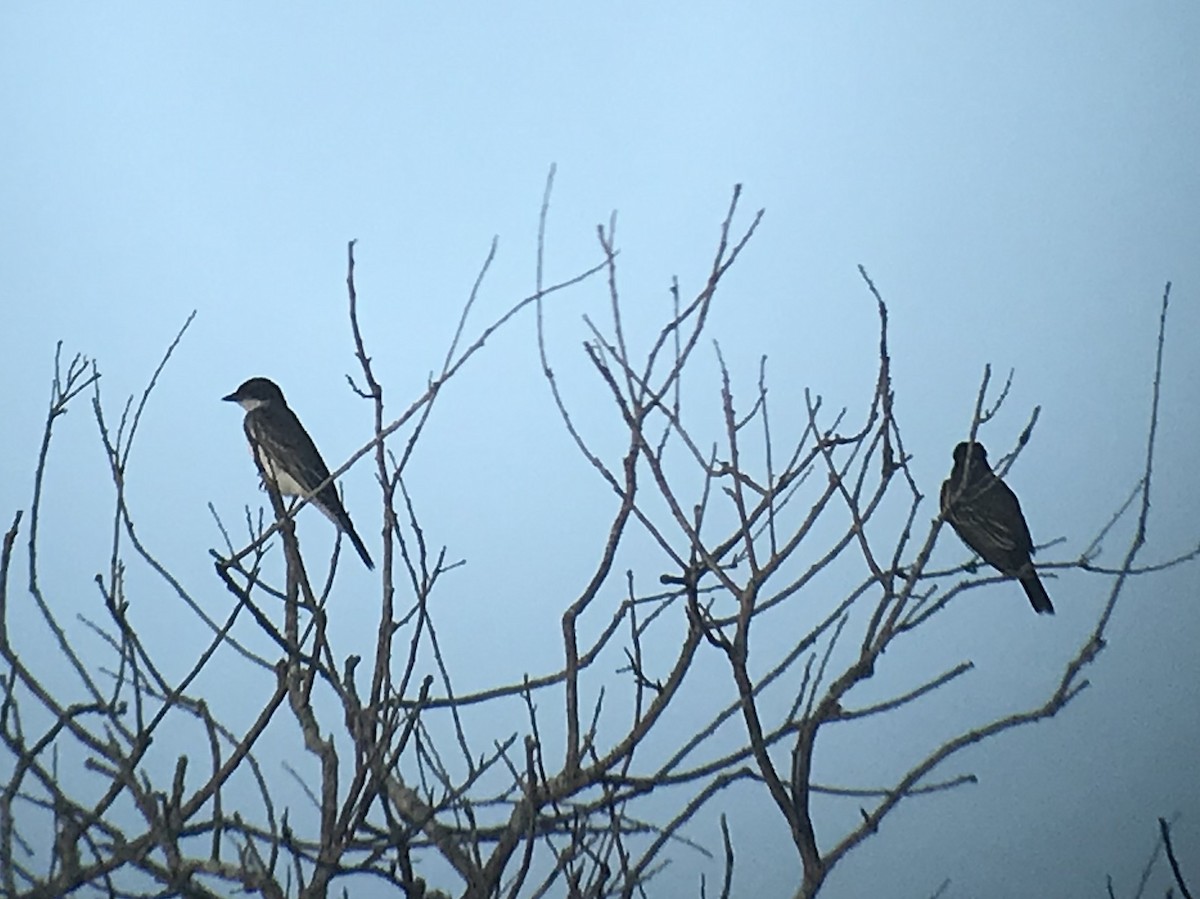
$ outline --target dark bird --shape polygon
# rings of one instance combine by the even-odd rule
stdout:
[[[289,408],[280,388],[268,378],[255,377],[246,381],[234,392],[226,396],[222,400],[239,403],[245,411],[244,429],[263,476],[269,479],[281,495],[307,497],[347,536],[369,570],[374,568],[373,562],[340,499],[335,484],[329,481],[330,473],[313,441],[293,411]]]
[[[957,444],[953,453],[954,463],[950,477],[942,484],[940,496],[941,510],[963,542],[987,563],[1005,575],[1019,580],[1035,611],[1052,615],[1054,610],[1049,597],[1032,564],[1033,545],[1029,529],[1015,494],[993,471],[988,463],[986,450],[980,443],[963,443]]]

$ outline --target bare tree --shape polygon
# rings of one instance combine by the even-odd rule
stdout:
[[[543,248],[551,181],[541,211],[536,289],[468,341],[468,317],[496,250],[492,245],[436,378],[399,412],[386,402],[358,316],[353,243],[348,258],[349,315],[361,377],[354,388],[374,405],[374,437],[342,466],[374,465],[386,529],[373,645],[337,646],[327,629],[338,552],[323,583],[311,579],[293,527],[295,513],[269,492],[271,516],[246,510],[249,543],[240,549],[224,524],[226,549],[213,553],[215,581],[192,590],[165,570],[140,542],[124,487],[130,452],[151,393],[182,332],[136,404],[126,402],[114,432],[100,396],[97,366],[77,355],[64,369],[58,356],[27,526],[19,511],[4,538],[0,570],[0,656],[4,664],[0,727],[5,754],[0,802],[0,885],[8,896],[61,896],[83,887],[109,896],[216,896],[238,888],[272,897],[317,897],[378,882],[413,898],[448,891],[466,896],[638,896],[675,853],[700,853],[724,874],[712,892],[731,895],[736,845],[722,816],[717,850],[690,839],[687,827],[728,787],[746,788],[792,838],[797,896],[815,896],[833,868],[903,801],[967,783],[971,776],[941,776],[945,763],[967,747],[1060,712],[1087,684],[1082,672],[1103,649],[1109,618],[1129,578],[1195,559],[1198,553],[1143,565],[1169,289],[1164,294],[1144,469],[1122,514],[1136,517],[1135,536],[1118,562],[1105,566],[1098,557],[1099,536],[1080,556],[1038,566],[1090,571],[1109,594],[1093,630],[1041,703],[1015,714],[972,722],[884,786],[836,787],[820,780],[813,761],[817,740],[844,722],[895,715],[972,669],[967,660],[904,688],[889,680],[884,652],[923,635],[930,620],[965,592],[999,580],[968,563],[943,571],[929,566],[943,518],[922,519],[924,494],[911,471],[893,401],[887,306],[864,270],[861,276],[878,312],[878,368],[873,394],[858,413],[828,410],[810,393],[798,428],[772,418],[764,360],[753,391],[741,396],[719,347],[721,439],[706,446],[685,410],[683,383],[700,349],[718,289],[760,222],[761,212],[740,227],[736,189],[701,290],[687,298],[675,283],[671,313],[637,357],[623,318],[612,224],[598,229],[598,265],[560,284],[543,284]],[[577,574],[578,593],[544,600],[561,614],[561,663],[477,692],[459,692],[440,648],[442,584],[457,562],[429,536],[410,490],[416,448],[448,382],[480,355],[488,338],[523,312],[535,316],[542,371],[564,429],[615,499],[607,537]],[[105,619],[85,621],[112,651],[107,659],[85,657],[69,635],[67,598],[42,592],[39,517],[55,421],[88,389],[114,484],[111,563],[99,582]],[[604,324],[587,318],[586,359],[609,399],[624,450],[609,458],[583,435],[554,373],[545,324],[554,295],[595,277],[607,277],[610,315]],[[144,640],[139,601],[125,591],[131,564],[152,572],[208,641],[180,677],[163,673],[174,648]],[[217,669],[260,709],[250,721],[236,721],[205,675]],[[985,371],[969,432],[973,440],[1007,396]],[[817,819],[818,794],[859,806],[860,819],[841,831]],[[636,571],[620,566],[628,544],[647,540],[668,563],[665,570]],[[53,653],[8,626],[26,602],[48,632]],[[287,738],[289,781],[264,762],[268,732]],[[719,663],[729,694],[688,692],[700,669]],[[14,552],[25,525],[29,595],[12,592]],[[853,689],[873,678],[890,691],[885,701],[855,702]],[[516,724],[481,741],[476,720],[497,721],[497,709]],[[780,653],[761,636],[782,626],[796,635]],[[1038,416],[1034,411],[1001,472],[1024,446]],[[284,565],[279,583],[267,549],[281,543]],[[217,584],[229,597],[221,618],[212,614]],[[880,513],[888,503],[902,510],[897,528]],[[169,759],[157,744],[182,747]]]

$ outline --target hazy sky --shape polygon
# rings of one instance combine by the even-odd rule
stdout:
[[[982,439],[1008,450],[1034,405],[1043,406],[1038,430],[1011,475],[1038,542],[1064,538],[1047,557],[1073,559],[1135,485],[1144,448],[1158,306],[1166,280],[1174,283],[1148,563],[1195,546],[1200,388],[1200,7],[1184,2],[734,4],[242,4],[6,4],[0,14],[0,370],[6,426],[0,462],[0,519],[27,505],[56,344],[98,360],[110,414],[142,387],[188,313],[199,311],[145,414],[128,489],[142,537],[196,591],[218,593],[206,549],[221,544],[206,503],[234,524],[246,503],[261,504],[236,411],[218,400],[250,375],[268,375],[280,383],[334,466],[369,438],[370,410],[350,395],[343,375],[357,370],[345,314],[345,242],[357,237],[363,325],[397,411],[437,367],[493,234],[500,250],[473,322],[481,324],[533,289],[536,216],[548,167],[558,165],[546,257],[551,281],[597,261],[595,226],[617,211],[622,290],[639,346],[647,346],[666,312],[671,275],[690,293],[701,286],[733,184],[744,183],[743,220],[762,206],[767,218],[721,294],[711,327],[746,398],[767,354],[776,416],[801,415],[806,385],[860,419],[874,382],[874,309],[855,268],[864,263],[890,305],[897,407],[924,491],[933,495],[968,424],[983,365],[1017,372],[1009,403]],[[947,896],[1103,896],[1105,874],[1129,897],[1156,836],[1156,818],[1177,813],[1180,860],[1200,887],[1200,664],[1195,565],[1130,584],[1084,695],[1055,720],[1002,737],[945,769],[978,774],[979,785],[902,806],[831,878],[825,896],[927,896],[949,877]],[[593,562],[611,499],[556,424],[527,316],[488,346],[435,413],[414,488],[435,541],[469,562],[449,587],[456,609],[441,620],[447,652],[463,683],[477,686],[556,658],[559,615]],[[1042,698],[1091,628],[1108,588],[1102,580],[1069,570],[1047,584],[1059,615],[1036,618],[1014,584],[973,591],[946,614],[928,654],[978,663],[968,682],[909,717],[885,744],[915,753],[946,728]],[[43,527],[56,546],[48,582],[62,602],[97,603],[91,575],[106,567],[110,489],[87,401],[60,423]],[[736,894],[787,895],[795,869],[780,821],[739,808],[741,795],[713,803],[689,834],[717,849],[716,815],[727,810],[740,829]],[[554,299],[552,356],[592,436],[620,426],[580,363],[581,315],[604,316],[602,283]],[[876,785],[869,763],[881,744],[866,727],[840,741],[847,759],[826,757],[828,780]],[[380,539],[370,471],[361,466],[344,479],[348,504],[374,554]],[[178,611],[144,575],[136,610],[147,634],[169,634]],[[691,397],[701,419],[720,408],[707,347]],[[694,858],[681,849],[663,892],[694,887]],[[914,683],[926,669],[919,658],[888,660],[896,683]],[[938,556],[948,566],[966,557],[948,531]],[[344,571],[348,584],[370,596],[366,574]]]

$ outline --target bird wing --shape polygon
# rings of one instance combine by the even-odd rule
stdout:
[[[980,526],[987,530],[989,536],[997,546],[1009,551],[1026,555],[1033,551],[1032,539],[1018,499],[1013,491],[1001,480],[992,476],[989,483],[981,484],[978,492],[969,504],[975,516],[981,519]]]
[[[306,496],[329,477],[329,471],[313,441],[291,409],[267,406],[248,413],[245,419],[245,430],[248,438],[259,454],[263,467],[276,483],[281,493]]]
[[[252,411],[245,416],[244,429],[264,472],[274,483],[281,494],[304,496],[341,530],[346,533],[368,569],[372,569],[374,564],[341,501],[334,483],[328,481],[330,472],[313,441],[295,414],[286,405],[281,408],[269,405]],[[313,496],[313,490],[323,483],[326,485]]]
[[[989,564],[1007,574],[1018,574],[1029,565],[1032,541],[1017,498],[1002,481],[989,474],[963,487],[952,478],[943,484],[941,498],[946,517],[963,541]]]

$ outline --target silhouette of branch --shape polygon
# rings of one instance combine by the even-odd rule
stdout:
[[[1161,837],[1175,881],[1184,899],[1192,899],[1192,895],[1183,877],[1171,840],[1169,822],[1161,816],[1158,820]]]

